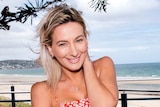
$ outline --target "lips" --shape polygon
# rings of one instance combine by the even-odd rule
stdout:
[[[78,58],[70,59],[69,58],[69,62],[73,64],[78,63],[80,59],[80,57],[76,57]]]

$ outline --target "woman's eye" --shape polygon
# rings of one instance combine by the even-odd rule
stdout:
[[[82,39],[78,39],[77,42],[82,42],[84,40]]]
[[[61,43],[57,46],[65,46],[67,44],[65,43]]]

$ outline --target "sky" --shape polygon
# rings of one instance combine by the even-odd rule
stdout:
[[[107,12],[95,12],[93,8],[90,8],[90,0],[66,0],[67,3],[72,6],[83,12],[83,17],[85,20],[87,26],[87,30],[90,32],[88,40],[89,42],[89,53],[92,59],[94,60],[104,56],[109,56],[113,60],[115,64],[143,63],[160,62],[160,0],[108,0]],[[27,60],[31,60],[35,59],[39,56],[30,49],[38,50],[38,40],[35,39],[36,31],[36,26],[39,22],[44,14],[40,12],[38,17],[33,19],[33,23],[31,26],[31,22],[29,19],[25,24],[17,23],[10,23],[11,27],[10,31],[0,30],[0,60],[19,59]],[[0,0],[0,10],[2,10],[4,6],[8,5],[11,12],[17,11],[17,7],[24,6],[24,3],[27,3],[27,0]],[[31,2],[35,2],[35,0],[30,0]]]

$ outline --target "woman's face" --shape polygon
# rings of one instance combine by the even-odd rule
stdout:
[[[49,51],[52,56],[56,57],[56,58],[62,66],[63,69],[66,69],[71,71],[75,71],[80,69],[81,68],[88,51],[88,44],[86,36],[85,36],[83,28],[79,23],[75,22],[70,22],[63,24],[55,28],[54,33],[52,35],[52,46],[47,48],[49,49]]]

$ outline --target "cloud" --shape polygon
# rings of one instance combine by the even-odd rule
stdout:
[[[88,27],[90,28],[88,29],[95,30],[104,28],[109,29],[119,29],[119,27],[127,26],[137,24],[138,21],[140,25],[141,24],[144,24],[149,23],[154,21],[156,24],[159,19],[154,16],[158,16],[160,19],[160,15],[156,15],[159,10],[160,12],[159,6],[160,8],[160,2],[157,1],[159,0],[150,0],[146,2],[146,0],[119,0],[108,0],[109,5],[107,7],[107,13],[101,12],[94,12],[94,9],[89,7],[90,6],[89,2],[92,0],[86,0],[84,1],[77,1],[77,7],[81,9],[79,10],[82,10],[84,14],[84,16],[88,25],[93,25]],[[154,14],[153,14],[154,12],[156,13]]]
[[[108,0],[109,4],[110,3],[109,7],[109,11],[111,11],[110,13],[115,15],[119,15],[122,14],[120,15],[124,14],[122,15],[127,14],[125,15],[137,14],[144,13],[142,12],[146,11],[159,7],[160,3],[156,0],[151,0],[146,2],[146,0],[139,0],[141,1],[137,0],[119,0],[121,1],[113,0]]]
[[[120,50],[117,48],[93,48],[88,50],[91,52],[116,52]]]
[[[160,2],[157,0],[108,0],[109,4],[107,8],[107,13],[103,12],[94,12],[94,8],[90,8],[89,2],[92,0],[69,0],[70,5],[74,6],[83,12],[83,16],[87,24],[87,27],[90,33],[89,39],[89,51],[91,55],[95,59],[106,55],[112,57],[115,63],[126,63],[139,62],[160,61],[159,57],[160,51],[160,42],[159,44],[160,38],[160,14],[158,14],[160,10]],[[31,45],[33,48],[37,48],[37,40],[34,40],[35,34],[35,27],[39,22],[41,18],[44,13],[40,13],[40,16],[33,20],[33,25],[31,25],[29,19],[26,24],[16,23],[11,23],[11,31],[6,31],[0,30],[0,60],[5,59],[30,59],[36,56],[29,48]],[[25,0],[19,1],[13,0],[2,0],[0,5],[0,9],[9,4],[11,10],[16,10],[15,6],[22,6],[29,1]]]
[[[10,12],[12,12],[17,11],[17,7],[22,6],[25,4],[23,3],[28,3],[28,0],[1,0],[0,3],[0,10],[2,10],[5,6],[9,6]]]
[[[134,46],[136,47],[131,47],[130,46],[129,51],[144,51],[150,48],[147,46]]]
[[[25,47],[17,48],[19,47],[15,48],[11,47],[13,48],[0,48],[1,52],[0,50],[0,56],[1,54],[0,59],[0,60],[13,59],[17,59],[32,60],[38,58],[37,56],[38,55],[33,52],[28,48],[23,48]]]

